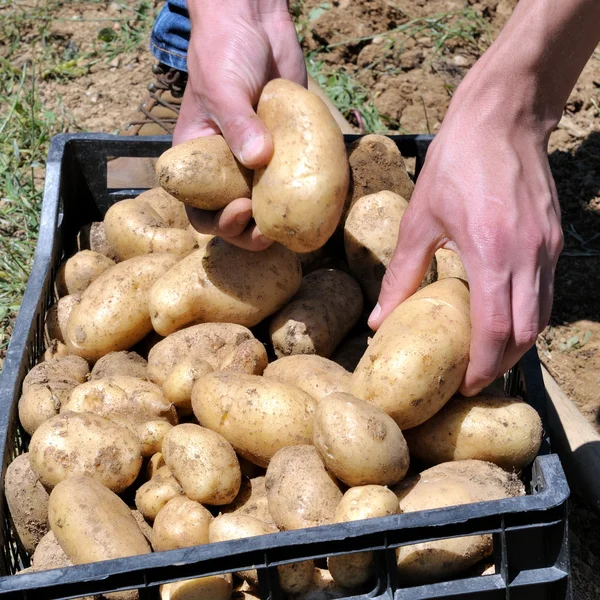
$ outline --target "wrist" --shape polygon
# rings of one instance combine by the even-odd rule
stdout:
[[[214,18],[225,22],[231,19],[240,18],[253,21],[258,21],[267,16],[280,14],[284,13],[289,16],[289,11],[288,0],[188,0],[187,6],[192,22],[202,19],[212,21]]]

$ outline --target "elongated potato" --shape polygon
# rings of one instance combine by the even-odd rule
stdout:
[[[333,522],[335,510],[342,498],[342,493],[336,480],[325,467],[316,449],[308,445],[298,445],[283,448],[277,452],[269,464],[265,478],[269,510],[278,528],[288,530],[294,530],[326,524]]]
[[[406,438],[412,455],[426,464],[437,464],[453,460],[476,459],[492,462],[509,471],[519,471],[534,459],[540,447],[542,435],[542,427],[541,420],[536,410],[522,400],[492,395],[481,395],[469,398],[455,396],[435,415],[422,425],[406,432]]]
[[[183,496],[179,496],[170,500],[157,514],[153,525],[152,544],[154,551],[161,551],[187,547],[209,543],[209,527],[213,518],[210,512],[200,504]]]
[[[449,249],[441,248],[435,252],[437,268],[437,280],[440,280],[453,277],[462,279],[468,281],[466,270],[459,257],[455,252]]]
[[[116,492],[122,492],[134,482],[142,466],[141,448],[137,439],[127,429],[100,416],[89,413],[66,413],[54,417],[42,424],[32,436],[29,451],[31,467],[43,485],[51,489],[64,479],[84,474],[96,479],[108,488]]]
[[[154,329],[162,335],[168,335],[183,327],[202,322],[229,322],[251,327],[275,312],[289,300],[297,290],[301,281],[301,271],[299,259],[294,253],[277,244],[273,245],[261,252],[252,253],[232,245],[219,238],[214,238],[206,246],[195,251],[158,279],[150,291],[148,304]]]
[[[309,394],[319,402],[329,395],[338,392],[348,392],[350,387],[350,380],[351,374],[339,365],[321,356],[300,354],[283,357],[269,364],[263,373],[264,377],[284,383],[295,385]]]
[[[154,282],[177,262],[177,258],[169,254],[155,254],[132,258],[120,263],[106,271],[91,284],[82,295],[80,303],[74,308],[68,322],[65,342],[71,353],[94,361],[111,351],[126,350],[144,338],[153,328],[147,303],[149,290]]]
[[[300,288],[290,303],[274,316],[270,324],[269,333],[276,355],[280,357],[295,354],[316,354],[327,358],[332,354],[336,347],[359,319],[363,305],[363,297],[359,286],[354,279],[343,271],[328,269],[322,269],[313,272],[303,278]]]
[[[409,462],[408,448],[398,425],[381,408],[346,393],[336,393],[329,396],[317,406],[314,423],[314,444],[327,468],[339,479],[351,487],[371,484],[382,485],[393,485],[402,479],[408,470]]]
[[[82,250],[71,257],[62,265],[57,274],[56,279],[57,290],[60,297],[75,294],[81,294],[96,279],[104,272],[115,265],[114,261],[100,253],[89,250]]]
[[[156,172],[160,186],[177,199],[194,207],[206,210],[219,210],[237,198],[251,198],[252,173],[237,161],[221,134],[196,138],[174,146],[161,155],[156,164]]]
[[[136,507],[143,516],[150,521],[154,520],[162,508],[172,499],[184,495],[183,489],[166,465],[159,468],[156,473],[151,479],[140,486],[136,492],[135,499],[135,503]]]
[[[49,508],[49,520],[51,528],[64,552],[74,564],[80,564],[150,553],[150,547],[126,504],[114,493],[97,481],[87,476],[75,476],[63,481],[56,486],[50,495]]]
[[[241,472],[238,460],[230,443],[220,434],[198,425],[187,423],[175,427],[168,432],[163,441],[163,455],[166,464],[182,487],[187,497],[198,502],[214,505],[223,505],[232,502],[240,489],[241,481]]]
[[[400,224],[403,215],[409,203],[402,197],[389,191],[381,191],[374,194],[362,197],[356,201],[350,210],[344,228],[344,242],[346,255],[351,271],[361,285],[372,306],[376,303],[380,292],[382,279],[389,264],[397,244]],[[433,260],[421,284],[421,288],[435,280],[435,264]]]
[[[252,196],[253,214],[259,228],[263,234],[297,252],[309,252],[322,247],[334,232],[340,219],[349,183],[349,167],[342,133],[327,107],[320,98],[293,82],[277,78],[269,82],[263,89],[256,112],[271,134],[274,144],[274,153],[267,167],[255,171]]]
[[[312,443],[313,419],[316,402],[310,395],[293,385],[281,383],[258,376],[226,372],[209,374],[197,381],[192,392],[193,411],[201,425],[219,433],[230,443],[241,456],[262,467],[266,467],[275,453],[282,447],[302,443]]]
[[[378,405],[393,418],[402,430],[420,425],[437,413],[458,389],[466,371],[469,357],[470,332],[469,292],[466,284],[458,279],[447,279],[427,286],[402,303],[381,325],[353,374],[351,387],[353,395]]]
[[[5,494],[11,517],[19,539],[24,549],[31,554],[49,529],[47,513],[49,495],[42,485],[37,475],[32,469],[28,453],[24,453],[13,460],[7,468],[5,478]]]

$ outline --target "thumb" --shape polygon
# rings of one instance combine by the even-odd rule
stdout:
[[[415,210],[411,211],[409,206],[401,221],[397,246],[384,276],[378,302],[370,315],[368,325],[376,331],[388,315],[402,302],[417,290],[431,262],[438,243],[434,224],[420,214],[418,221],[411,217]]]

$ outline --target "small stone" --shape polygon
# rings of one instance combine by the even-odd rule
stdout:
[[[113,60],[108,63],[109,66],[114,68],[118,68],[120,66],[120,62],[121,62],[119,57],[115,57]]]
[[[462,55],[457,54],[453,57],[452,61],[456,66],[461,67],[465,67],[469,66],[469,62],[470,62],[468,58]]]

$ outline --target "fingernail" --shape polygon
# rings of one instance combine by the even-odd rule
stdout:
[[[381,312],[381,308],[379,303],[377,303],[369,317],[368,322],[375,321],[379,316]]]
[[[264,152],[264,140],[262,136],[256,136],[249,139],[243,144],[240,156],[241,162],[244,164],[253,164],[257,162],[257,158]]]

